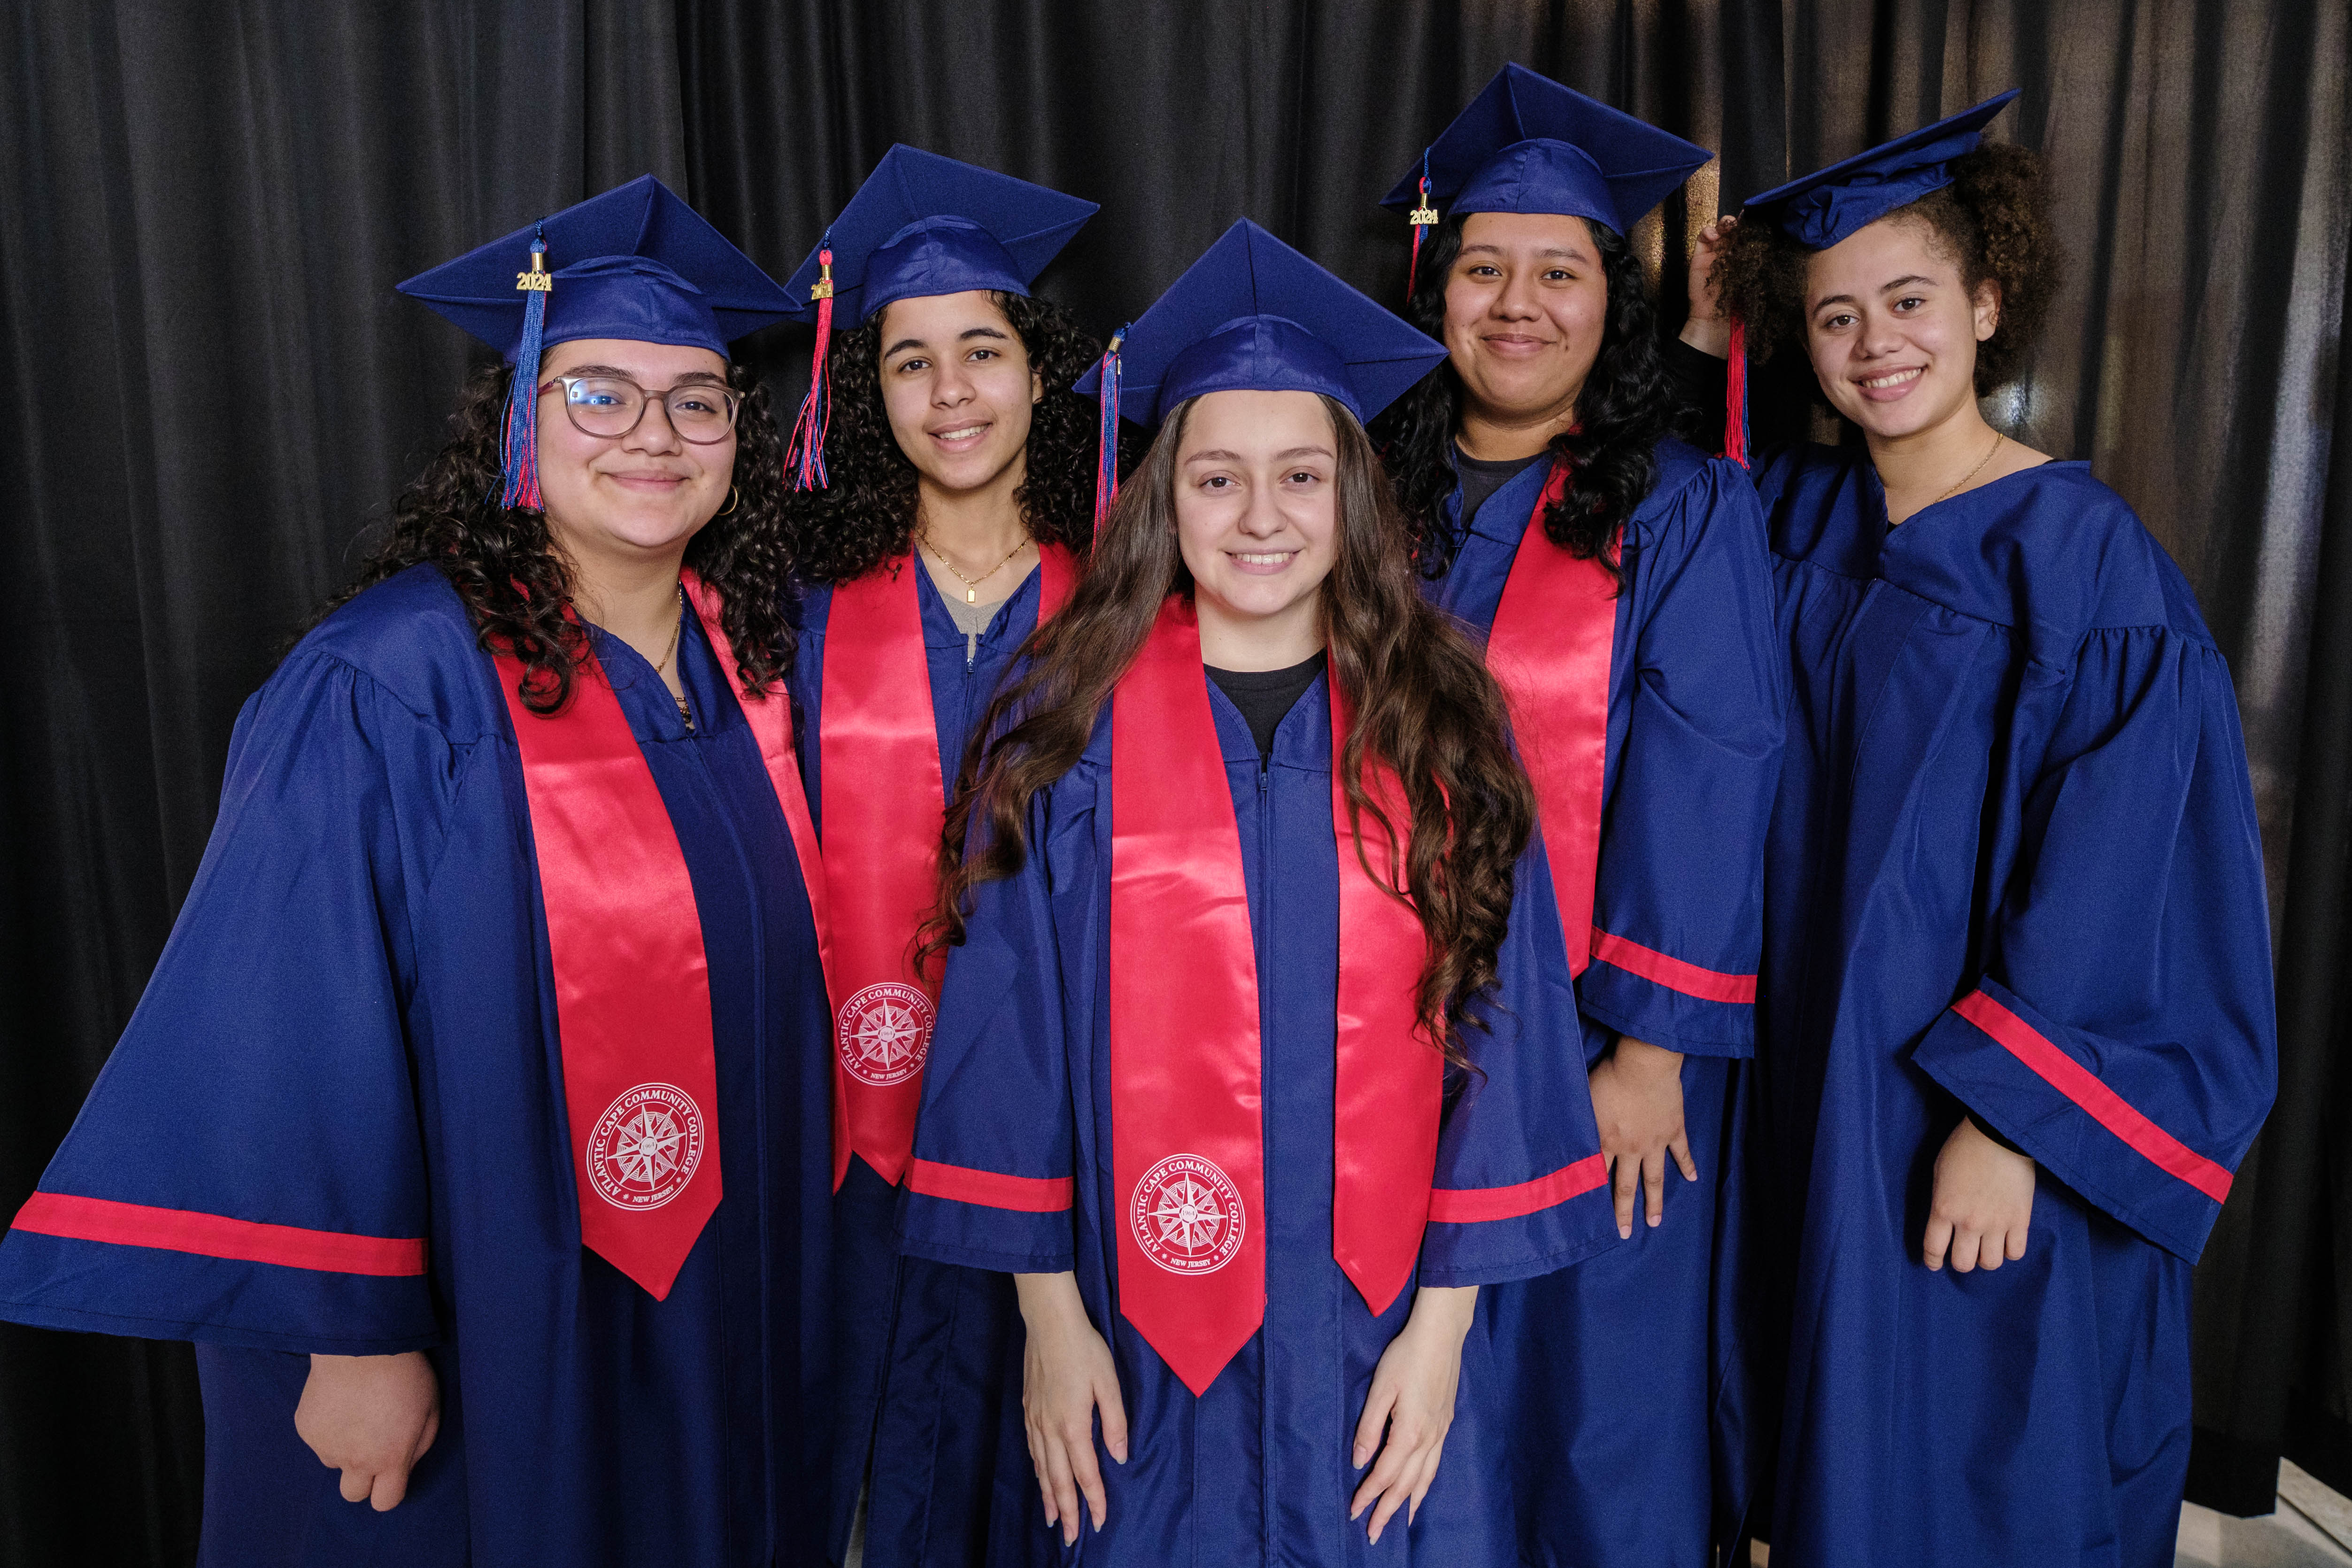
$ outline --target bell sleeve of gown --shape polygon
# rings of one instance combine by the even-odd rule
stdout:
[[[900,1219],[900,1249],[936,1261],[1010,1273],[1061,1273],[1076,1267],[1073,1221],[1075,1121],[1066,1037],[1062,956],[1055,939],[1048,825],[1055,787],[1032,802],[1028,854],[1020,873],[977,889],[963,943],[948,953]],[[1079,823],[1060,822],[1053,831],[1090,832],[1090,813]]]
[[[1763,851],[1782,750],[1784,676],[1774,634],[1774,601],[1763,517],[1750,480],[1736,465],[1710,459],[1680,486],[1664,513],[1645,519],[1633,584],[1635,641],[1626,684],[1627,718],[1600,838],[1591,963],[1577,981],[1584,1015],[1615,1032],[1689,1055],[1742,1058],[1754,1055],[1756,979],[1761,946]]]
[[[427,1190],[403,1009],[414,980],[410,893],[432,877],[445,802],[455,794],[469,757],[359,670],[331,657],[298,650],[239,716],[219,816],[194,886],[139,1005],[62,1146],[0,1247],[0,1318],[59,1329],[324,1353],[386,1353],[430,1345],[438,1336],[427,1277]]]
[[[2071,1189],[2155,1243],[2193,1263],[2275,1091],[2275,1035],[2263,863],[2241,729],[2226,663],[2210,646],[2171,630],[2093,631],[2080,647],[2074,682],[2023,814],[2020,852],[1979,983],[1940,1016],[1916,1049],[1915,1060],[1985,1125],[2006,1137]]]
[[[1557,911],[1539,847],[1530,847],[1518,865],[1510,924],[1497,958],[1498,983],[1478,1022],[1462,1030],[1473,1071],[1448,1070],[1448,1106],[1440,1136],[1418,1283],[1434,1288],[1489,1284],[1540,1276],[1584,1258],[1618,1240],[1580,1037],[1579,1018]]]

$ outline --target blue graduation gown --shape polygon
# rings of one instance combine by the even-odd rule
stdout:
[[[1018,1345],[1017,1307],[1011,1281],[999,1274],[898,1254],[895,1234],[896,1191],[859,1158],[853,1158],[835,1204],[836,1397],[828,1543],[836,1563],[843,1559],[861,1486],[868,1498],[864,1561],[870,1568],[956,1568],[982,1562],[1003,1403],[1018,1407],[1019,1382],[1006,1383],[1007,1345]],[[927,572],[910,563],[918,578],[924,642],[944,784],[951,790],[967,741],[1011,659],[1035,626],[1044,574],[1037,569],[1001,605],[972,651]],[[799,752],[811,809],[823,837],[820,733],[824,642],[832,589],[818,586],[805,597],[793,683],[801,727]]]
[[[1637,1215],[1633,1237],[1579,1267],[1488,1292],[1482,1307],[1529,1372],[1507,1388],[1526,1562],[1543,1564],[1706,1565],[1711,1542],[1736,1534],[1759,1471],[1763,1437],[1751,1386],[1749,1280],[1740,1263],[1754,1032],[1753,1004],[1706,999],[1597,958],[1577,981],[1582,1065],[1598,1060],[1620,1033],[1682,1052],[1686,1130],[1700,1180],[1687,1184],[1669,1162],[1664,1224],[1653,1230]],[[1602,823],[1594,904],[1595,929],[1717,974],[1754,977],[1760,953],[1763,844],[1780,757],[1784,675],[1775,642],[1771,574],[1752,486],[1742,470],[1670,438],[1658,445],[1658,481],[1626,525],[1610,671]],[[1464,531],[1454,492],[1447,517],[1460,543],[1431,596],[1483,637],[1489,630],[1549,466],[1538,461],[1493,495]]]
[[[0,1317],[47,1327],[196,1341],[207,1424],[204,1564],[743,1565],[821,1561],[811,1534],[824,1429],[830,1022],[798,863],[755,741],[695,618],[687,616],[677,657],[699,728],[689,733],[652,668],[616,638],[596,641],[677,832],[702,920],[711,1000],[723,1198],[661,1302],[581,1246],[550,961],[519,752],[496,674],[455,594],[436,570],[419,566],[360,595],[305,638],[239,717],[216,826],[195,882],[135,1016],[40,1185],[42,1191],[362,1237],[427,1237],[426,1273],[388,1277],[13,1231],[0,1245]],[[340,1500],[337,1479],[294,1435],[308,1352],[382,1353],[421,1348],[440,1377],[444,1423],[400,1507],[384,1514]]]
[[[1542,1273],[1585,1257],[1615,1236],[1604,1189],[1510,1219],[1428,1226],[1416,1279],[1376,1317],[1331,1257],[1339,871],[1332,826],[1328,689],[1320,678],[1281,722],[1265,764],[1239,710],[1213,684],[1209,689],[1237,821],[1261,994],[1267,1286],[1264,1325],[1197,1399],[1118,1311],[1117,1233],[1125,1194],[1112,1190],[1108,994],[1111,729],[1108,704],[1080,763],[1032,805],[1031,853],[1021,875],[981,888],[966,942],[950,953],[917,1134],[918,1157],[975,1171],[1076,1182],[1075,1210],[1028,1214],[909,1192],[902,1198],[901,1246],[911,1254],[1004,1272],[1074,1271],[1089,1313],[1115,1354],[1129,1425],[1130,1458],[1105,1468],[1109,1522],[1066,1558],[1097,1564],[1441,1563],[1452,1567],[1515,1563],[1505,1436],[1463,1397],[1434,1486],[1410,1530],[1400,1516],[1375,1548],[1346,1515],[1360,1473],[1349,1466],[1351,1441],[1379,1357],[1407,1320],[1417,1286],[1483,1285]],[[1452,1086],[1434,1181],[1439,1189],[1513,1187],[1595,1155],[1599,1143],[1580,1066],[1537,1045],[1575,1026],[1556,912],[1523,868],[1490,1036],[1472,1031],[1468,1047],[1485,1074]],[[992,1562],[1063,1561],[1059,1535],[1045,1526],[1014,1399],[1005,1409]],[[1479,1329],[1465,1347],[1465,1390],[1518,1374]]]
[[[1795,1257],[1773,1558],[1806,1568],[2002,1563],[2149,1568],[2169,1563],[2189,1442],[2189,1278],[2233,1170],[2273,1097],[2275,1050],[2263,865],[2231,679],[2180,574],[2121,500],[2079,463],[2050,463],[1933,505],[1890,531],[1877,475],[1861,451],[1811,447],[1782,454],[1757,475],[1770,526],[1792,684],[1791,734],[1769,847],[1764,1065],[1778,1213]],[[1934,1160],[1965,1109],[2038,1163],[2028,1256],[1991,1272],[1930,1272],[1919,1259]]]

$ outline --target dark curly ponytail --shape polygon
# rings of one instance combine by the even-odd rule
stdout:
[[[1612,542],[1656,481],[1655,445],[1677,429],[1683,413],[1658,348],[1655,315],[1638,259],[1622,237],[1600,223],[1586,224],[1601,257],[1609,300],[1601,346],[1578,398],[1576,426],[1553,438],[1550,452],[1570,470],[1567,492],[1544,519],[1547,537],[1580,559],[1599,559],[1614,577],[1618,569]],[[1423,571],[1434,577],[1449,564],[1455,544],[1442,524],[1443,504],[1456,484],[1452,448],[1465,394],[1451,363],[1441,364],[1372,424],[1371,435],[1382,447]],[[1440,226],[1424,258],[1406,314],[1425,333],[1444,338],[1446,286],[1460,250],[1465,216],[1457,214]]]

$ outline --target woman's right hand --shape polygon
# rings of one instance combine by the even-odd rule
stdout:
[[[1116,1366],[1108,1346],[1089,1320],[1072,1272],[1014,1276],[1026,1332],[1023,1406],[1028,1447],[1040,1486],[1047,1524],[1059,1524],[1066,1545],[1076,1542],[1079,1531],[1078,1498],[1083,1494],[1097,1531],[1107,1519],[1107,1495],[1094,1444],[1096,1415],[1099,1411],[1103,1446],[1114,1460],[1124,1465],[1128,1457],[1127,1426]]]
[[[394,1354],[356,1356],[314,1354],[295,1416],[296,1432],[325,1466],[341,1470],[341,1495],[351,1502],[368,1500],[378,1512],[391,1510],[404,1500],[412,1468],[436,1440],[440,1418],[440,1401],[435,1372],[422,1351]]]
[[[1730,324],[1724,315],[1713,278],[1713,269],[1739,218],[1735,215],[1726,215],[1708,224],[1699,232],[1688,268],[1689,315],[1680,334],[1681,342],[1717,358],[1728,358]]]

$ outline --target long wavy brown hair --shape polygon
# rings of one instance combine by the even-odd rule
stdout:
[[[1515,867],[1534,829],[1535,797],[1508,742],[1504,698],[1471,642],[1419,594],[1404,525],[1391,489],[1359,422],[1341,404],[1324,398],[1337,438],[1337,553],[1320,598],[1330,678],[1353,713],[1339,766],[1359,855],[1377,881],[1411,903],[1425,931],[1427,957],[1415,992],[1419,1027],[1458,1066],[1461,1026],[1479,1024],[1511,910]],[[961,942],[974,889],[1019,871],[1029,851],[1025,826],[1032,799],[1071,770],[1086,749],[1102,705],[1143,646],[1166,595],[1193,589],[1178,545],[1175,494],[1189,402],[1173,411],[1108,520],[1088,572],[1066,606],[1030,637],[1016,674],[994,697],[967,752],[943,834],[941,892],[927,933],[927,952]],[[1365,781],[1376,758],[1393,769],[1410,814],[1410,840],[1400,889],[1393,866],[1374,864],[1363,850],[1363,817],[1394,827]]]
[[[362,592],[416,564],[432,563],[448,579],[467,608],[485,651],[511,651],[524,668],[520,691],[531,711],[550,714],[564,706],[588,647],[586,631],[566,613],[572,600],[572,570],[541,510],[499,506],[500,438],[510,372],[505,365],[478,367],[464,386],[445,446],[397,500],[391,532],[352,581],[319,609],[312,625]],[[793,562],[783,521],[781,442],[763,388],[741,366],[730,366],[729,382],[745,399],[738,414],[732,506],[706,524],[689,542],[683,560],[722,600],[721,623],[737,658],[739,679],[746,692],[765,689],[789,672],[794,642],[783,608]]]

